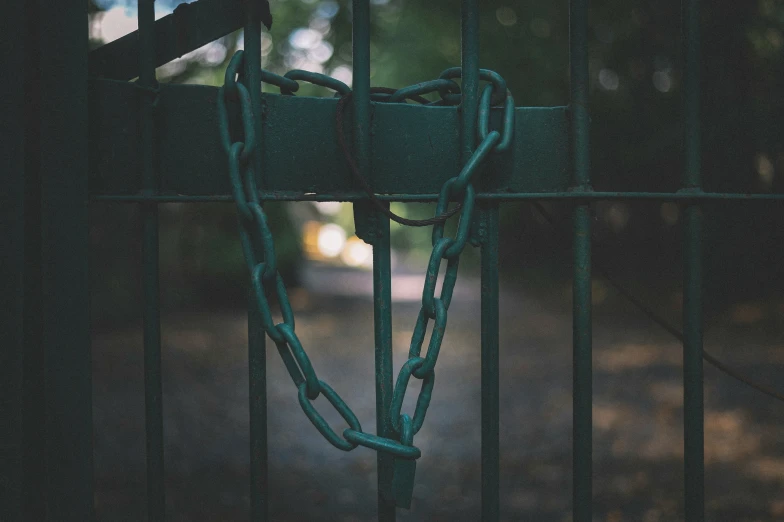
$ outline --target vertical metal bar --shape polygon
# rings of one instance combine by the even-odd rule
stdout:
[[[393,388],[392,383],[392,322],[391,299],[391,271],[389,218],[374,210],[373,263],[375,357],[376,423],[377,435],[384,437],[394,437],[394,432],[390,423],[389,414]],[[353,85],[353,123],[352,128],[355,155],[359,169],[372,180],[370,151],[371,147],[370,127],[371,123],[370,78],[370,0],[352,0]],[[377,452],[377,488],[378,520],[382,522],[394,522],[396,518],[395,504],[391,493],[394,467],[394,458],[383,452]]]
[[[466,163],[471,156],[475,147],[476,139],[476,127],[478,112],[479,55],[479,0],[462,0],[461,21],[461,49],[462,83],[461,120],[461,163]]]
[[[264,522],[268,520],[268,463],[266,373],[266,346],[265,335],[261,325],[261,316],[251,290],[248,303],[248,322],[249,392],[250,456],[250,518],[252,522]],[[256,176],[262,177],[263,162],[262,157],[261,43],[261,2],[250,0],[246,2],[247,16],[245,27],[244,81],[250,93],[252,109],[257,140],[255,152],[252,156]]]
[[[353,86],[353,124],[352,129],[357,163],[360,169],[366,176],[370,177],[371,173],[370,149],[371,145],[370,129],[371,119],[370,87],[370,11],[369,0],[352,0],[352,7]]]
[[[590,522],[592,518],[592,335],[591,238],[590,208],[587,202],[580,202],[574,210],[573,265],[573,446],[573,518],[575,522]],[[587,38],[588,0],[570,0],[570,102],[571,122],[570,137],[575,186],[582,190],[590,190],[590,146],[588,102],[588,84],[589,80]]]
[[[588,205],[581,204],[574,210],[574,219],[573,262],[574,266],[573,283],[573,509],[575,522],[590,522],[592,513],[592,361],[591,280],[591,249],[590,238],[591,230],[590,211]]]
[[[684,117],[685,165],[683,181],[686,188],[701,188],[701,159],[700,150],[701,144],[700,121],[700,27],[699,20],[700,4],[699,0],[683,0],[682,5],[682,22],[684,54],[684,96],[683,101]]]
[[[486,225],[481,254],[481,356],[482,360],[481,379],[481,489],[482,521],[489,522],[499,520],[499,402],[498,391],[499,382],[498,367],[498,266],[497,241],[498,205],[488,205],[483,207],[479,219],[483,219]],[[462,0],[461,13],[461,48],[462,82],[461,119],[461,162],[466,163],[473,153],[476,143],[476,125],[478,112],[479,60],[479,23],[480,19],[479,4],[478,0]]]
[[[90,347],[88,253],[89,244],[88,153],[87,53],[88,49],[87,4],[81,0],[47,2],[37,1],[40,54],[39,68],[41,72],[39,108],[40,147],[39,151],[41,218],[41,321],[45,368],[46,438],[46,488],[36,492],[46,505],[47,520],[75,522],[93,520],[93,508],[91,354]]]
[[[589,187],[591,182],[590,177],[590,118],[588,109],[589,101],[588,94],[589,79],[588,56],[588,16],[589,0],[570,0],[570,97],[571,129],[571,149],[574,173],[574,183],[579,187]]]
[[[702,225],[703,217],[698,204],[690,203],[685,210],[684,231],[684,288],[683,307],[684,335],[683,350],[684,378],[684,438],[685,518],[687,522],[700,522],[704,520],[704,424],[702,338]]]
[[[46,455],[45,398],[46,394],[43,339],[41,237],[41,170],[40,147],[42,130],[40,123],[42,111],[40,100],[42,91],[41,50],[41,23],[39,11],[42,7],[39,2],[30,1],[23,4],[25,9],[25,23],[24,30],[27,36],[24,48],[24,82],[26,101],[24,105],[25,164],[24,169],[25,210],[24,229],[25,238],[24,259],[25,264],[24,315],[22,326],[24,338],[23,385],[24,396],[23,413],[24,474],[23,481],[23,512],[25,520],[46,520],[46,502],[42,502],[38,493],[46,488]],[[6,46],[11,53],[16,53],[12,46]]]
[[[484,222],[481,252],[481,399],[482,430],[481,435],[482,447],[481,456],[482,522],[498,521],[500,516],[499,477],[499,460],[500,456],[499,443],[499,314],[499,204],[482,204],[481,218]]]
[[[249,294],[248,305],[249,393],[250,436],[250,522],[267,522],[269,509],[267,425],[266,378],[266,343],[261,316],[254,297]]]
[[[391,256],[389,218],[376,212],[377,237],[373,244],[373,272],[374,306],[376,397],[376,430],[381,437],[395,437],[391,426],[389,413],[393,390],[392,318],[391,307]],[[378,520],[382,522],[394,522],[396,518],[395,505],[391,494],[394,468],[394,459],[384,452],[377,452],[378,484]]]
[[[22,522],[23,448],[23,367],[25,343],[23,327],[25,292],[25,130],[19,123],[25,121],[25,83],[20,77],[25,68],[25,47],[29,44],[25,30],[25,7],[23,3],[12,3],[6,7],[5,17],[0,18],[0,34],[15,45],[0,46],[0,63],[5,71],[13,71],[17,81],[3,83],[0,87],[0,135],[4,136],[0,144],[0,164],[4,165],[0,179],[3,189],[0,193],[0,235],[5,239],[4,252],[0,259],[0,299],[0,335],[4,341],[4,349],[0,351],[0,415],[3,421],[0,425],[0,479],[4,492],[0,497],[0,519],[10,522]]]
[[[683,308],[684,337],[683,348],[684,383],[684,444],[685,518],[687,522],[700,522],[704,520],[704,419],[702,350],[703,346],[702,275],[702,213],[699,205],[691,203],[686,206],[684,214],[684,285]],[[685,0],[683,4],[684,83],[684,130],[685,166],[683,178],[684,190],[698,192],[701,188],[700,84],[700,47],[699,0]]]
[[[148,518],[149,522],[163,522],[165,518],[165,498],[162,387],[159,264],[159,233],[158,208],[156,203],[146,203],[141,206],[143,225],[143,294],[145,408],[147,467],[147,496]],[[155,124],[154,107],[157,85],[155,66],[154,15],[154,0],[138,0],[139,48],[140,73],[138,81],[141,100],[139,105],[140,125],[142,182],[145,190],[153,195],[157,189],[155,158]]]

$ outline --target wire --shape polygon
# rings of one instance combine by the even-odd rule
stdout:
[[[683,342],[684,337],[682,332],[670,324],[662,317],[632,294],[613,278],[601,264],[594,261],[593,265],[596,272],[600,274],[617,292],[640,310],[643,314],[678,340]],[[777,400],[784,402],[784,395],[766,385],[761,384],[742,374],[703,349],[701,354],[705,360],[721,371],[733,378]],[[550,213],[538,202],[534,202],[534,206],[546,221],[556,229],[560,228]]]
[[[386,203],[378,199],[368,182],[362,174],[352,154],[344,133],[344,112],[349,100],[353,95],[352,91],[340,98],[336,111],[336,130],[338,141],[354,179],[359,183],[368,196],[371,203],[381,212],[394,221],[403,225],[417,227],[428,226],[443,223],[462,209],[462,203],[458,204],[450,210],[432,218],[417,220],[409,219],[394,213],[389,209]],[[381,87],[370,88],[371,93],[393,94],[397,89]],[[428,104],[428,100],[420,96],[412,96],[411,99],[419,103]]]

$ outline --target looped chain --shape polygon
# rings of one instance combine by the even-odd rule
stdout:
[[[236,81],[239,74],[241,73],[244,60],[244,51],[237,51],[231,59],[224,74],[224,88],[226,89],[228,97],[236,98],[237,94],[237,88],[239,84]]]
[[[266,294],[267,288],[262,280],[266,267],[266,262],[256,264],[252,271],[251,278],[261,317],[262,324],[265,330],[273,341],[277,342],[281,342],[286,338],[273,321],[271,309]],[[275,277],[275,290],[278,298],[278,302],[284,319],[283,323],[294,329],[294,317],[286,291],[284,283],[280,275],[276,270]]]
[[[314,407],[307,396],[307,383],[300,383],[298,397],[301,406],[307,417],[316,428],[333,446],[344,451],[352,451],[359,443],[339,437]],[[319,381],[319,386],[323,395],[347,423],[354,432],[362,432],[361,424],[354,413],[338,394],[328,385],[322,381]]]
[[[449,247],[453,245],[454,241],[448,238],[441,238],[436,243],[431,253],[426,273],[425,282],[423,286],[422,301],[422,308],[428,318],[436,319],[436,306],[435,289],[439,271],[442,260],[447,258],[446,253]],[[456,275],[454,277],[448,278],[443,287],[440,301],[450,302],[453,288],[456,281]],[[448,268],[448,272],[452,271],[456,274],[457,268],[460,259],[456,256],[449,260]]]
[[[406,444],[387,438],[380,437],[362,432],[360,430],[346,429],[343,434],[344,438],[350,442],[359,445],[372,449],[390,454],[395,457],[406,459],[418,459],[421,455],[421,451],[412,445],[413,441],[413,436],[410,443]]]
[[[231,89],[225,85],[218,90],[218,98],[219,130],[223,147],[226,152],[230,153],[232,145],[241,144],[239,159],[243,163],[247,161],[255,146],[255,129],[253,123],[250,95],[246,87],[242,84],[236,83],[233,89]],[[231,97],[231,93],[235,93],[238,97],[240,103],[242,114],[243,131],[245,137],[245,141],[232,141],[227,106],[227,98]]]
[[[462,205],[463,212],[461,214],[457,232],[453,243],[448,247],[444,253],[446,258],[451,259],[460,255],[468,240],[470,233],[471,222],[475,199],[475,192],[472,184],[468,184],[465,189]],[[455,177],[446,181],[441,190],[436,208],[436,213],[442,212],[448,205],[454,193],[458,192],[454,187],[459,178]],[[443,237],[444,231],[444,224],[438,224],[433,227],[432,236],[432,244],[435,248],[437,242]]]
[[[479,79],[490,82],[493,87],[493,93],[492,104],[496,105],[503,101],[507,95],[507,88],[505,80],[499,74],[494,71],[486,69],[479,69]],[[450,105],[458,105],[461,101],[461,97],[459,93],[451,93],[442,88],[439,92],[443,100]],[[441,79],[454,79],[462,77],[462,68],[458,67],[454,67],[444,70],[439,77]]]
[[[339,95],[343,96],[351,92],[351,89],[344,83],[336,79],[323,74],[300,70],[295,69],[287,72],[283,77],[292,81],[305,81],[312,84],[330,89],[334,91]],[[296,89],[291,90],[288,86],[280,86],[281,94],[291,95]]]
[[[284,90],[289,93],[293,93],[299,91],[299,85],[297,81],[293,79],[278,75],[269,71],[262,69],[261,76],[261,82],[277,86],[283,93]]]
[[[495,152],[502,152],[508,150],[514,130],[514,100],[510,91],[507,90],[504,103],[503,126],[503,132],[501,141],[494,148]],[[487,85],[484,89],[480,101],[477,130],[479,139],[484,140],[488,138],[489,130],[489,123],[492,101],[492,97],[494,89],[492,85]]]
[[[460,88],[457,83],[449,79],[438,79],[424,82],[400,89],[393,93],[387,101],[391,103],[399,103],[415,96],[420,96],[431,93],[436,92],[460,93]]]
[[[435,367],[445,331],[446,330],[448,302],[443,298],[433,299],[434,307],[435,324],[432,332],[424,362],[419,368],[415,369],[412,373],[417,379],[424,379],[431,370]],[[420,357],[422,345],[424,341],[426,330],[430,317],[425,311],[424,306],[420,310],[412,338],[409,353],[409,359]],[[455,275],[456,271],[457,263],[455,263]]]
[[[233,197],[238,211],[240,238],[260,316],[261,326],[275,344],[287,370],[297,388],[300,406],[313,425],[333,446],[349,452],[359,445],[385,452],[405,461],[419,458],[422,452],[413,445],[413,437],[422,427],[430,403],[435,381],[435,368],[446,329],[448,312],[457,278],[459,258],[469,240],[476,194],[472,183],[488,153],[508,150],[514,130],[514,102],[501,75],[484,69],[480,70],[480,78],[489,82],[481,94],[477,125],[478,146],[458,175],[447,180],[440,191],[434,218],[426,220],[408,220],[395,216],[397,221],[415,226],[434,225],[432,235],[433,249],[428,264],[420,311],[412,335],[408,359],[399,371],[391,401],[389,421],[397,434],[397,440],[363,432],[359,420],[339,394],[319,378],[295,330],[295,320],[284,282],[278,270],[273,237],[256,188],[256,175],[251,158],[255,152],[255,128],[248,89],[237,80],[243,64],[243,54],[241,50],[232,57],[218,95],[219,135],[228,159],[228,169]],[[282,94],[291,95],[299,90],[299,80],[333,89],[340,98],[337,110],[337,135],[347,159],[372,201],[378,199],[357,169],[343,134],[342,113],[352,93],[348,86],[336,79],[309,71],[293,70],[282,76],[262,70],[262,81],[278,86]],[[399,89],[371,88],[371,100],[403,104],[407,100],[429,105],[454,104],[460,102],[460,86],[452,80],[461,76],[459,67],[443,71],[440,78]],[[327,423],[311,402],[322,394],[349,426],[339,436]],[[413,417],[401,412],[408,384],[412,375],[422,381]],[[504,103],[502,130],[490,130],[491,108]],[[444,237],[445,220],[460,213],[455,238]],[[268,295],[274,293],[283,321],[276,324]],[[229,104],[239,107],[239,124],[232,127],[229,115]],[[421,354],[430,319],[434,321],[425,356]],[[435,293],[443,260],[447,262],[439,296]],[[443,99],[432,103],[422,95],[438,92]],[[460,200],[450,211],[449,203]],[[410,473],[413,482],[413,468],[404,468]],[[231,135],[242,130],[241,138]],[[410,495],[403,505],[410,503]]]
[[[390,421],[394,429],[399,433],[401,428],[400,421],[402,406],[409,380],[413,373],[425,364],[425,359],[420,357],[415,357],[409,359],[402,367],[397,378],[390,407]],[[433,369],[425,374],[417,401],[413,421],[413,428],[414,434],[418,433],[422,426],[430,403],[435,382],[435,373]]]
[[[370,92],[370,98],[372,102],[383,102],[381,103],[389,102],[392,96],[396,94],[400,89],[385,87],[371,87]],[[420,95],[416,94],[409,94],[404,97],[407,99],[423,105],[430,105],[439,102],[432,102]]]

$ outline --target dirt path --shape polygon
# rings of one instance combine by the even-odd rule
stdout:
[[[596,520],[657,522],[682,520],[681,370],[679,345],[631,310],[597,308],[595,321],[594,446]],[[164,318],[164,389],[168,512],[170,521],[240,521],[248,519],[248,454],[246,321],[243,312],[189,312]],[[503,521],[569,521],[571,485],[571,319],[568,301],[548,307],[506,288],[502,294],[501,471]],[[438,379],[427,419],[415,442],[422,450],[412,511],[399,511],[399,521],[479,521],[479,283],[461,275],[437,369]],[[273,346],[268,354],[270,480],[272,521],[375,521],[375,454],[364,448],[343,454],[324,441],[301,412],[296,393]],[[784,521],[784,406],[759,395],[706,367],[706,444],[708,521]],[[139,327],[98,335],[94,338],[96,498],[98,521],[145,521],[142,353]],[[367,431],[375,429],[371,274],[313,267],[306,272],[306,291],[292,295],[297,315],[297,331],[321,379],[327,381],[351,406]],[[774,386],[784,362],[784,346],[770,339],[742,339],[729,328],[712,331],[708,338],[716,354]],[[423,276],[399,274],[393,282],[395,369],[405,361]],[[343,424],[321,398],[315,403],[335,427]],[[412,412],[416,387],[408,395],[404,409]]]

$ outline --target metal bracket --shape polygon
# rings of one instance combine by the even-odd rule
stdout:
[[[381,215],[370,202],[365,200],[354,202],[353,209],[356,235],[366,243],[370,245],[375,245],[381,236],[379,215]]]

